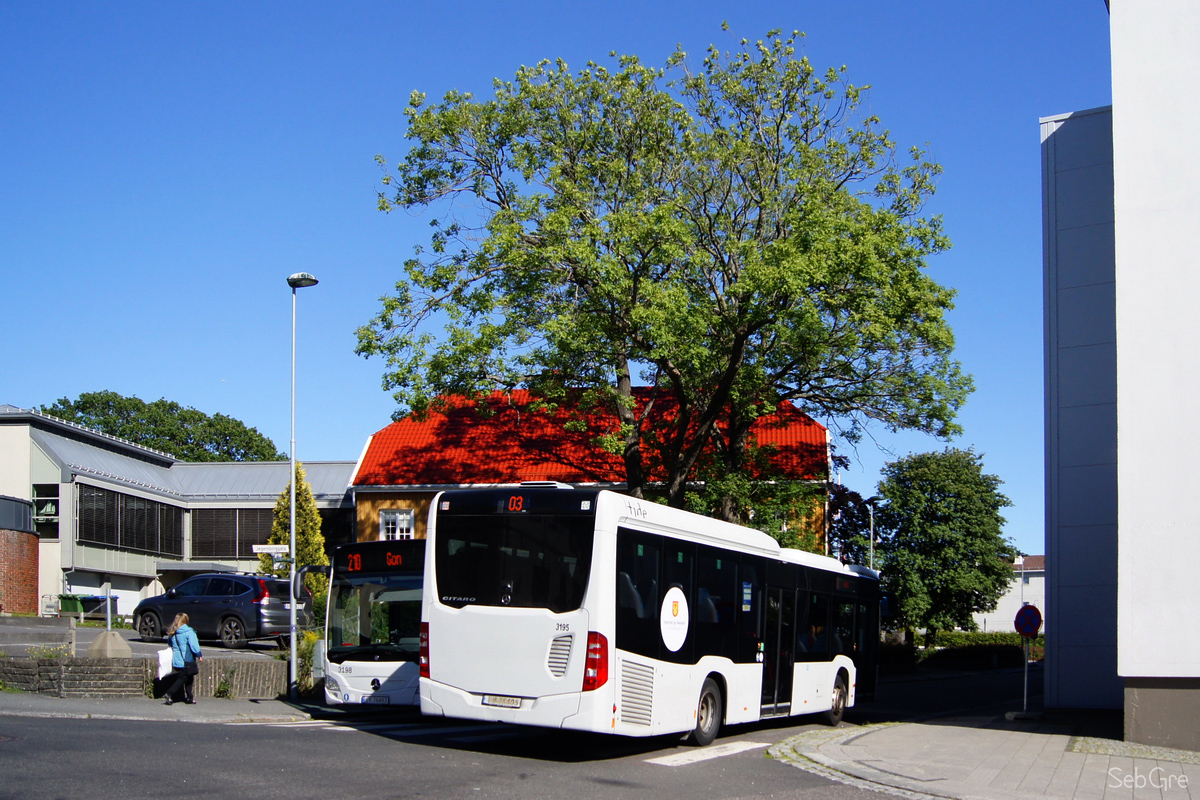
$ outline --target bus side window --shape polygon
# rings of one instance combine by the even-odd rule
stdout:
[[[762,611],[762,588],[760,576],[765,573],[765,561],[759,556],[741,555],[735,602],[737,631],[737,640],[735,661],[739,663],[754,663],[761,658],[760,648],[764,623]]]
[[[656,536],[634,532],[623,528],[618,530],[617,546],[616,603],[616,647],[652,658],[658,658],[661,636],[658,621],[659,602],[658,589],[661,555],[661,539]]]
[[[854,634],[855,602],[840,601],[835,608],[835,619],[833,645],[833,654],[853,655],[855,640]]]
[[[673,588],[681,590],[687,602],[689,627],[687,636],[678,650],[671,651],[664,647],[660,652],[659,658],[676,663],[693,663],[697,634],[697,603],[694,580],[695,545],[665,537],[661,540],[663,545],[661,586],[663,590],[663,597],[658,601],[660,605],[668,592]],[[660,614],[665,612],[656,610]]]
[[[618,574],[618,608],[632,610],[638,618],[644,618],[645,614],[643,601],[629,573],[621,570]]]
[[[814,593],[810,597],[807,625],[798,631],[796,659],[807,661],[822,661],[829,660],[831,656],[831,646],[829,624],[829,602],[826,596]]]

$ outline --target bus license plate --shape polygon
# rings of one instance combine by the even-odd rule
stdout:
[[[484,705],[508,708],[520,708],[521,704],[521,698],[517,697],[500,696],[492,695],[484,695],[482,702]]]
[[[364,696],[362,699],[362,703],[369,704],[390,704],[390,698],[386,696],[376,695]]]

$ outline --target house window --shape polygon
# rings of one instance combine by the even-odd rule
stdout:
[[[388,509],[380,511],[380,540],[389,540],[414,539],[414,511],[410,509]]]

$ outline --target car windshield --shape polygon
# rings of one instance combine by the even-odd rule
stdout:
[[[373,660],[396,661],[415,661],[418,655],[421,612],[422,578],[420,574],[393,574],[340,575],[330,586],[327,638],[327,652],[330,662],[339,663],[347,659],[369,657]]]

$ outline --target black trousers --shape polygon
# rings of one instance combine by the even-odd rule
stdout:
[[[193,686],[195,675],[189,674],[183,669],[173,667],[165,690],[165,695],[171,699],[181,699],[177,697],[181,687],[183,691],[183,699],[189,702],[194,701]]]

